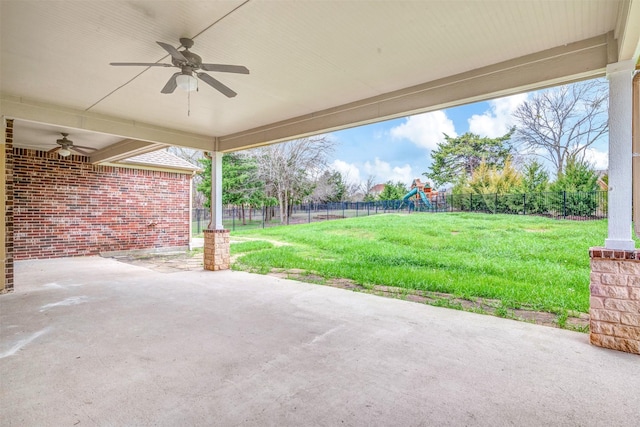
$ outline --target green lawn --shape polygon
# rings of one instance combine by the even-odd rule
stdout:
[[[382,285],[445,293],[466,299],[487,298],[500,300],[505,308],[524,308],[561,314],[568,311],[589,312],[589,247],[602,245],[606,236],[606,221],[575,222],[527,216],[454,213],[435,214],[390,214],[284,227],[234,231],[231,236],[286,242],[284,246],[265,245],[248,247],[246,251],[239,247],[233,252],[241,254],[233,268],[263,273],[276,269],[300,269],[327,279],[348,278],[363,286]]]

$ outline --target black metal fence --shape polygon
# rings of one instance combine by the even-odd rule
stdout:
[[[405,200],[358,202],[310,203],[289,206],[288,224],[297,224],[373,215],[384,213],[441,212],[476,212],[496,214],[535,215],[558,219],[581,220],[591,220],[607,218],[607,192],[601,190],[595,192],[555,192],[524,194],[449,194],[442,193],[422,200]],[[226,229],[235,230],[239,228],[261,228],[282,225],[280,210],[279,206],[251,207],[226,206],[223,210],[223,224]],[[203,229],[207,228],[210,221],[210,209],[194,209],[192,213],[192,232],[196,235],[201,233]]]

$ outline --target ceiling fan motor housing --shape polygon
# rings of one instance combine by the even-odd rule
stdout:
[[[194,69],[200,69],[202,62],[202,60],[200,56],[187,50],[179,52],[187,59],[187,62],[181,61],[175,58],[172,58],[172,62],[174,66],[181,67],[188,66]]]

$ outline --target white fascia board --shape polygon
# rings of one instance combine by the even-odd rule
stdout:
[[[615,41],[609,34],[599,36],[456,75],[347,104],[233,134],[219,137],[219,150],[225,152],[233,151],[295,139],[429,111],[437,110],[577,81],[604,75],[610,53],[609,44]]]
[[[130,139],[126,139],[91,153],[90,157],[91,163],[98,164],[113,162],[126,159],[138,155],[158,150],[166,147],[168,145],[144,141]]]

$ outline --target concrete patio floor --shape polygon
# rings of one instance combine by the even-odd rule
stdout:
[[[590,346],[585,334],[265,276],[230,271],[216,272],[194,271],[163,273],[100,257],[17,262],[16,267],[16,293],[0,296],[0,426],[63,426],[108,425],[112,426],[253,425],[385,425],[524,425],[636,426],[640,417],[640,357]]]

